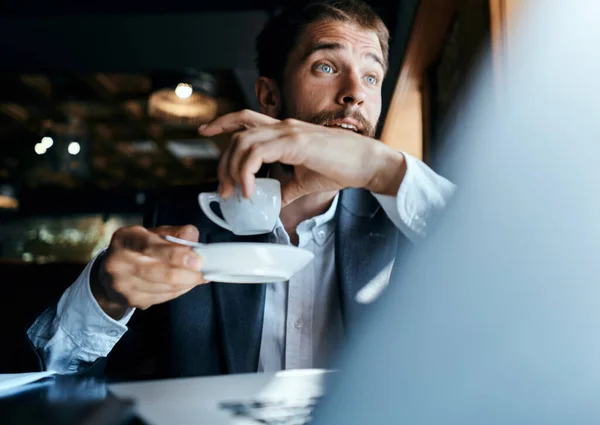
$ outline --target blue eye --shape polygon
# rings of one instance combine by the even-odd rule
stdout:
[[[368,84],[372,85],[376,85],[377,83],[377,78],[373,76],[367,76],[365,77]]]
[[[332,66],[327,64],[319,64],[318,66],[317,64],[317,69],[322,72],[327,73],[333,73],[333,71],[334,71]]]

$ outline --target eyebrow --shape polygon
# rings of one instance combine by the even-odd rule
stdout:
[[[316,52],[322,50],[345,50],[346,48],[343,44],[334,42],[315,43],[303,56],[302,61],[306,60],[308,58]],[[370,58],[380,65],[385,73],[386,67],[382,59],[377,55],[371,52],[369,52],[365,55]]]

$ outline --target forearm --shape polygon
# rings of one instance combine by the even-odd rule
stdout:
[[[90,365],[99,358],[107,356],[117,342],[127,330],[126,324],[134,310],[129,311],[122,320],[116,321],[105,314],[95,300],[91,292],[89,282],[90,272],[95,262],[88,264],[80,276],[64,293],[56,306],[48,309],[41,314],[27,332],[28,336],[37,352],[44,361],[46,369],[65,374],[76,373]]]
[[[110,277],[103,268],[106,252],[102,252],[97,258],[92,267],[90,274],[90,289],[93,296],[101,309],[110,317],[115,320],[121,320],[126,314],[128,310],[128,307],[124,301],[116,294],[112,294],[112,298],[108,292],[108,290]]]
[[[373,159],[375,166],[374,174],[365,188],[375,194],[390,196],[396,196],[407,171],[407,165],[405,157],[402,153],[397,151],[382,143],[377,143],[373,148]]]

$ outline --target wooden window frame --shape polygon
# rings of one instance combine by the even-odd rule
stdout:
[[[428,108],[426,73],[429,66],[435,61],[438,56],[451,23],[456,7],[456,0],[421,0],[412,29],[404,61],[397,81],[381,135],[381,140],[392,147],[420,159],[424,159],[426,141]]]
[[[421,0],[410,36],[407,50],[384,123],[380,139],[390,146],[422,160],[426,161],[429,129],[429,103],[426,71],[438,58],[455,13],[460,5],[468,2],[468,0]],[[516,10],[519,6],[520,0],[489,0],[491,44],[494,67],[494,80],[499,83],[505,76],[504,68],[509,47],[510,36]]]

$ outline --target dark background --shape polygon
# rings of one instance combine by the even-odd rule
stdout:
[[[178,158],[167,149],[168,140],[184,140],[224,149],[229,139],[199,140],[195,127],[172,126],[149,118],[145,112],[147,99],[153,90],[176,83],[186,70],[207,72],[215,78],[219,114],[255,106],[254,83],[255,37],[269,17],[278,11],[285,1],[267,0],[185,2],[178,0],[158,3],[110,0],[99,3],[67,1],[10,1],[0,4],[0,183],[9,184],[19,192],[20,208],[9,217],[17,217],[88,212],[137,212],[143,207],[138,194],[160,188],[198,183],[215,177],[217,158]],[[376,0],[370,2],[386,22],[392,34],[391,69],[384,88],[384,105],[389,102],[419,0]],[[66,155],[66,145],[72,138],[73,121],[84,127],[77,140],[82,146],[78,156]],[[33,148],[48,131],[50,122],[56,145],[44,155],[37,155]],[[153,142],[153,150],[141,151],[134,147],[141,142]]]
[[[228,145],[228,138],[199,139],[195,126],[170,125],[153,119],[146,113],[148,96],[155,90],[177,84],[190,70],[209,74],[216,82],[213,93],[220,113],[255,107],[254,84],[256,76],[254,42],[265,21],[287,2],[271,0],[168,1],[153,3],[147,1],[111,0],[96,3],[76,1],[6,1],[0,2],[0,189],[8,188],[19,200],[19,209],[0,209],[0,318],[2,338],[10,345],[22,340],[31,321],[46,307],[52,304],[74,280],[97,248],[108,242],[117,225],[141,222],[143,212],[156,191],[178,186],[195,184],[215,178],[218,157],[206,158],[178,157],[169,150],[169,141],[189,141],[193,144],[222,150]],[[390,28],[392,36],[389,76],[384,83],[384,117],[399,72],[418,2],[414,0],[377,0],[371,2]],[[10,348],[1,352],[0,371],[19,371],[19,358]],[[35,154],[34,147],[47,134],[54,138],[54,145],[43,155]],[[81,144],[81,152],[73,157],[66,152],[67,143],[74,140]],[[89,237],[100,231],[97,239]]]

